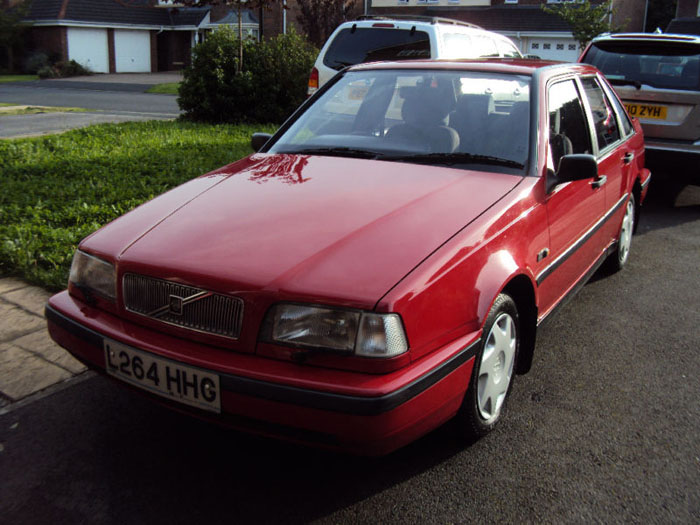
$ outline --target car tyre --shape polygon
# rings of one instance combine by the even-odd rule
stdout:
[[[505,407],[505,403],[512,386],[520,344],[520,330],[518,310],[512,298],[506,294],[500,294],[495,300],[484,325],[482,341],[473,368],[470,382],[457,418],[460,432],[470,443],[489,433],[502,418]]]
[[[634,195],[631,193],[629,199],[626,204],[625,213],[620,228],[616,250],[611,254],[606,263],[608,272],[613,273],[620,271],[626,264],[629,258],[629,253],[631,248],[632,238],[634,232],[636,219],[636,207]]]

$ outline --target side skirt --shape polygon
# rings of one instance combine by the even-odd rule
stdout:
[[[605,249],[596,261],[591,267],[570,290],[566,295],[561,298],[557,304],[546,313],[543,317],[538,320],[537,326],[540,327],[547,320],[551,318],[553,314],[557,312],[570,301],[574,298],[576,294],[580,291],[605,261],[616,249],[618,241],[615,240]]]

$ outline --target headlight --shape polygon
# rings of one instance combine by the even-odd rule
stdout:
[[[114,300],[116,296],[116,275],[114,265],[79,250],[77,250],[74,255],[68,281],[84,292],[93,292],[109,300]]]
[[[404,330],[400,318],[397,314],[380,314],[349,310],[289,304],[278,304],[269,311],[264,324],[262,339],[270,342],[316,349],[325,349],[349,353],[367,357],[392,357],[407,351],[408,347]]]

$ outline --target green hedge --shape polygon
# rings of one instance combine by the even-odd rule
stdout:
[[[179,93],[178,102],[187,119],[210,122],[282,122],[305,100],[309,75],[318,52],[299,35],[293,32],[260,42],[243,40],[243,67],[241,73],[236,73],[239,49],[239,42],[233,29],[225,27],[212,32],[204,42],[195,47],[191,66],[186,69]]]
[[[178,122],[151,121],[94,126],[47,137],[0,141],[0,274],[17,276],[55,291],[65,287],[72,255],[77,244],[83,237],[143,202],[179,184],[251,153],[250,136],[255,131],[273,132],[273,126],[217,126]]]

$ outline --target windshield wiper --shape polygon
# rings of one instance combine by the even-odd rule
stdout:
[[[432,153],[428,154],[392,155],[380,156],[379,160],[407,162],[426,164],[434,164],[450,166],[458,164],[482,164],[497,165],[516,168],[524,168],[524,164],[516,161],[493,156],[472,154],[468,153]]]
[[[634,86],[637,90],[641,89],[642,85],[643,84],[639,81],[635,80],[621,79],[608,78],[609,83],[615,85],[630,85]]]
[[[318,155],[359,158],[372,159],[377,158],[378,153],[373,151],[361,149],[345,147],[318,147],[314,148],[305,148],[296,150],[286,150],[276,152],[281,153],[307,155]]]

